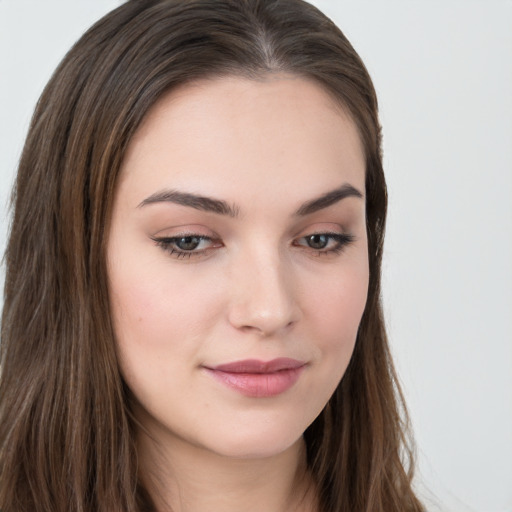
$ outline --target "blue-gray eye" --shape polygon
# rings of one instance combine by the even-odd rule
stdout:
[[[174,243],[180,250],[187,251],[192,251],[196,249],[202,241],[203,237],[193,236],[186,236],[184,237],[176,238]]]
[[[332,235],[322,234],[314,234],[306,237],[305,238],[308,246],[314,249],[320,250],[325,248],[329,244],[329,240],[333,238]]]

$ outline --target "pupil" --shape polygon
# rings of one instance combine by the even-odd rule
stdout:
[[[311,235],[308,239],[308,244],[311,248],[318,249],[322,249],[326,247],[328,243],[328,236],[320,234],[314,234],[316,235]]]
[[[184,237],[180,238],[177,242],[177,246],[182,250],[189,251],[196,249],[200,243],[200,237],[188,236]]]

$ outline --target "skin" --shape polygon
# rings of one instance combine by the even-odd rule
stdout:
[[[116,196],[108,245],[109,288],[121,370],[135,398],[135,414],[141,426],[138,441],[143,475],[161,510],[186,511],[315,510],[315,495],[306,470],[302,434],[322,410],[341,379],[350,359],[367,296],[368,268],[364,191],[365,160],[355,124],[321,87],[305,79],[287,75],[273,75],[258,81],[229,77],[201,81],[172,91],[155,105],[136,134],[125,157]],[[212,377],[204,368],[246,359],[268,361],[283,356],[304,362],[298,381],[283,393],[268,397],[248,397]],[[150,196],[169,189],[224,200],[237,215],[224,215],[166,201],[144,203]],[[363,197],[347,197],[306,216],[295,214],[302,205],[344,185],[355,187]],[[203,237],[196,249],[177,254],[180,246],[160,240],[192,234]],[[341,248],[331,233],[352,236]],[[308,239],[308,235],[330,233],[326,238]],[[310,241],[328,243],[321,249]]]

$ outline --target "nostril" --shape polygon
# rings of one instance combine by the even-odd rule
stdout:
[[[234,327],[247,333],[256,333],[260,336],[265,337],[271,336],[275,333],[290,329],[301,317],[299,308],[293,300],[288,300],[279,304],[266,301],[259,302],[253,299],[252,301],[240,302],[231,307],[229,313],[229,321]]]
[[[291,327],[295,322],[291,321],[284,325],[278,327],[274,326],[274,327],[259,325],[261,326],[244,325],[239,328],[240,330],[249,334],[251,333],[255,333],[262,338],[271,336],[277,332],[285,331]]]
[[[301,314],[296,287],[298,281],[293,273],[293,267],[284,263],[277,251],[268,251],[268,244],[260,244],[256,247],[252,246],[238,261],[239,265],[235,265],[236,271],[232,274],[231,289],[231,299],[228,312],[229,321],[232,326],[247,333],[256,333],[260,336],[270,336],[277,332],[289,329],[301,318]]]

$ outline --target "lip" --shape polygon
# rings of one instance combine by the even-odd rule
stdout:
[[[296,383],[306,366],[305,362],[289,358],[278,358],[270,361],[263,361],[252,359],[237,361],[212,367],[204,367],[205,371],[221,383],[245,396],[259,398],[276,396],[283,393],[289,389]]]

